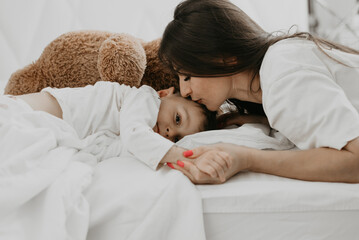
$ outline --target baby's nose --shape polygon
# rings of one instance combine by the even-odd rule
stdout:
[[[168,138],[171,136],[171,132],[169,128],[166,128],[165,137]]]
[[[172,140],[175,135],[174,131],[170,128],[168,128],[170,127],[166,128],[165,137],[170,140]]]

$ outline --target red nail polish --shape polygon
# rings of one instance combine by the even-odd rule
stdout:
[[[178,159],[177,164],[178,166],[183,167],[184,167],[184,162],[183,162],[179,160]]]
[[[186,157],[192,156],[193,155],[193,151],[192,150],[188,150],[184,152],[183,151],[183,156]]]
[[[172,165],[173,164],[168,162],[167,165],[168,166],[173,169],[174,169],[174,166]]]

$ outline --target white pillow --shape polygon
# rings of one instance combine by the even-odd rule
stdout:
[[[184,148],[191,149],[202,145],[206,145],[218,143],[229,143],[260,149],[285,150],[295,148],[295,145],[292,143],[280,133],[272,129],[268,126],[263,124],[245,124],[240,127],[229,129],[206,131],[186,136],[176,143],[179,146]]]

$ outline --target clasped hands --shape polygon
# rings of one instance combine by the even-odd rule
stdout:
[[[177,164],[173,163],[167,163],[168,166],[172,168],[180,171],[186,176],[195,184],[218,184],[223,183],[238,172],[247,168],[248,164],[242,158],[241,162],[237,157],[235,160],[235,150],[236,148],[240,149],[241,147],[231,144],[221,143],[217,144],[202,146],[184,152],[184,156],[186,160],[177,161]]]

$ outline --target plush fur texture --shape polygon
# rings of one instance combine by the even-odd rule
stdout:
[[[46,87],[55,87],[59,88],[68,87],[82,87],[100,81],[113,81],[133,86],[148,85],[158,90],[174,86],[178,90],[178,81],[176,76],[168,69],[161,64],[157,55],[160,39],[149,42],[145,42],[130,35],[126,34],[114,34],[109,32],[93,31],[78,31],[64,34],[53,41],[46,47],[38,60],[12,74],[5,89],[5,94],[16,95],[37,92]]]

